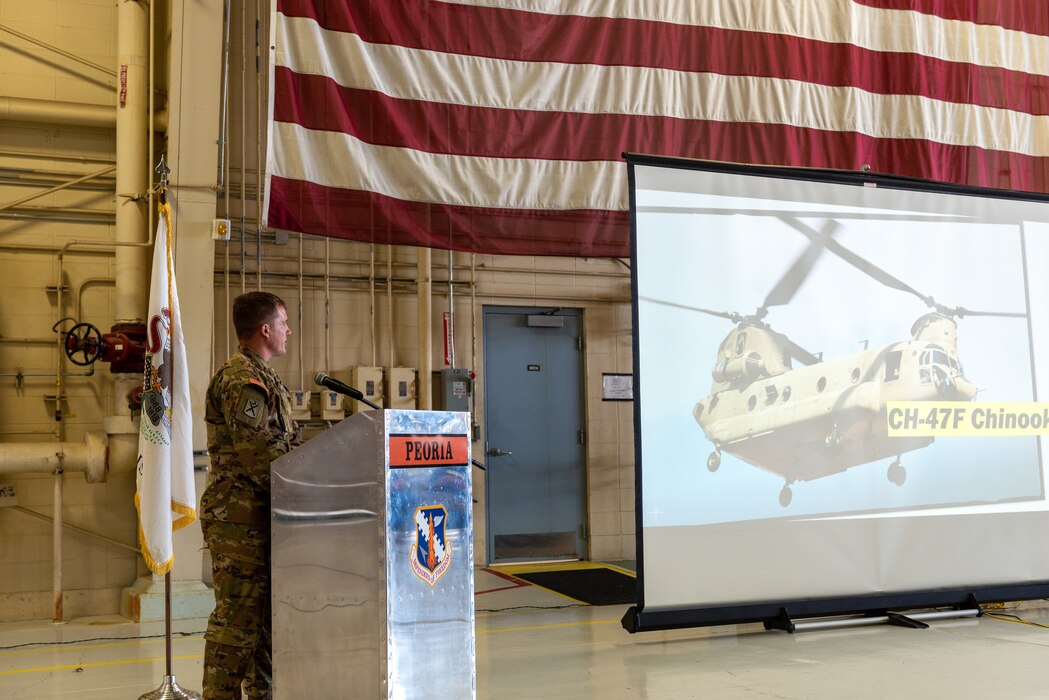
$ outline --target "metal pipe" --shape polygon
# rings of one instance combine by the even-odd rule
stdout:
[[[27,202],[67,188],[106,174],[115,171],[117,166],[113,165],[92,173],[82,176],[71,181],[54,186],[45,190],[28,195],[20,199],[0,205],[0,211],[10,209]]]
[[[122,2],[117,4],[117,59],[121,69],[121,103],[117,109],[116,130],[116,189],[118,196],[116,208],[116,242],[141,242],[143,231],[149,231],[143,198],[150,185],[147,135],[149,131],[148,106],[149,77],[146,73],[148,61],[148,9],[143,3]],[[143,320],[145,308],[144,291],[147,287],[147,266],[145,249],[123,247],[116,249],[115,274],[117,281],[114,318],[118,322],[139,322]],[[120,197],[129,193],[132,197]]]
[[[375,294],[375,247],[372,243],[369,247],[370,252],[369,259],[370,264],[369,281],[369,309],[370,329],[371,351],[371,366],[376,366],[377,360],[377,344],[376,321]]]
[[[219,150],[219,179],[218,186],[226,191],[226,175],[227,162],[226,158],[228,151],[227,135],[228,131],[228,96],[229,74],[230,37],[231,15],[231,0],[227,0],[224,4],[224,14],[223,18],[224,34],[223,65],[221,83],[221,100]],[[228,190],[226,196],[226,207],[223,218],[229,218],[228,195]]]
[[[392,245],[387,245],[387,266],[386,289],[387,323],[387,330],[388,352],[389,358],[387,367],[391,368],[395,366],[395,354],[393,332],[394,319],[393,314],[392,280],[393,256],[393,249]]]
[[[114,128],[118,118],[118,110],[109,106],[14,97],[0,97],[0,121],[18,121],[108,129]],[[151,116],[151,128],[160,131],[166,131],[169,116],[162,110]]]
[[[61,461],[53,472],[53,499],[54,521],[52,526],[53,564],[53,596],[54,612],[53,623],[63,623],[63,602],[62,565],[63,559],[62,550],[63,504],[64,479]]]
[[[246,24],[242,24],[241,53],[240,104],[241,126],[239,131],[241,144],[240,153],[240,219],[242,231],[245,227],[246,193],[246,184],[244,175],[245,169],[245,158],[246,150],[244,140],[247,132],[246,109],[246,48],[245,33],[247,29]],[[260,236],[261,232],[256,232],[256,277],[261,287],[261,279],[260,274],[261,262],[259,258],[261,242]],[[241,278],[243,294],[246,290],[246,279],[243,272],[244,264],[244,249],[245,241],[242,235],[242,274]]]
[[[324,276],[325,322],[325,332],[324,365],[326,373],[332,371],[330,357],[331,335],[331,316],[330,277],[330,237],[325,237],[325,272]]]
[[[67,208],[37,207],[23,207],[17,210],[0,212],[0,220],[21,221],[43,221],[57,223],[68,223],[92,225],[113,225],[115,218],[113,214],[104,212],[91,213],[87,210]]]
[[[888,623],[891,619],[887,614],[877,616],[866,616],[805,621],[795,622],[794,631],[803,631],[868,626]],[[965,609],[938,611],[899,613],[910,619],[919,620],[931,620],[952,618],[972,617],[980,615],[981,611],[976,608],[967,608]]]
[[[432,340],[431,325],[432,303],[431,248],[418,247],[417,252],[418,348],[418,409],[423,410],[430,410],[432,406]]]
[[[108,445],[104,435],[90,432],[85,434],[83,443],[63,442],[19,443],[0,443],[0,475],[54,473],[57,469],[84,472],[87,483],[100,483],[106,480],[108,473]]]
[[[41,338],[14,338],[0,337],[0,343],[23,344],[45,344],[50,345],[54,343],[53,338],[39,337]]]
[[[102,72],[111,77],[116,77],[117,73],[113,69],[97,64],[75,54],[63,50],[52,45],[20,32],[0,24],[0,30],[16,36],[21,39],[28,42],[51,51],[68,59],[82,64]]]
[[[451,369],[455,370],[454,340],[455,338],[454,327],[454,300],[453,277],[453,251],[448,250],[448,292],[449,314],[448,342],[449,348],[449,361]]]
[[[85,156],[80,155],[33,152],[7,149],[0,149],[0,156],[16,158],[39,159],[45,159],[49,161],[68,161],[84,163],[100,163],[115,164],[114,158]]]
[[[303,322],[303,248],[305,234],[299,233],[299,259],[298,282],[298,353],[300,377],[299,389],[304,389],[306,385],[305,380],[303,345],[304,341]]]
[[[74,319],[81,320],[81,309],[82,295],[85,288],[90,285],[96,284],[115,285],[116,281],[114,278],[104,278],[97,277],[93,278],[87,278],[80,282],[75,293]]]
[[[124,543],[101,534],[67,523],[63,522],[63,527],[76,533],[99,540],[119,548],[137,553],[140,551],[139,547],[130,545]],[[54,518],[22,506],[12,506],[14,510],[46,522],[50,524],[54,523]]]
[[[0,244],[0,251],[4,251],[26,253],[33,253],[49,255],[57,255],[65,250],[65,247],[53,246],[43,246],[12,244]],[[98,251],[67,251],[73,253],[90,255],[111,256],[115,255],[115,250],[100,250]],[[108,243],[104,245],[113,245]]]
[[[256,78],[256,91],[255,95],[256,109],[256,227],[260,234],[258,241],[258,256],[261,256],[261,237],[263,213],[262,204],[263,200],[262,157],[264,116],[263,111],[261,56],[261,30],[260,25],[262,13],[261,0],[256,0],[255,44],[256,52],[255,60]],[[258,278],[258,286],[261,291],[261,278]],[[257,263],[258,268],[261,269],[261,258]]]

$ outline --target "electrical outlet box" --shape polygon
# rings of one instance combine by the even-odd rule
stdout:
[[[409,410],[415,410],[417,405],[416,399],[417,395],[416,372],[415,368],[397,367],[385,368],[385,407],[392,409]]]
[[[7,506],[18,506],[16,487],[14,483],[0,483],[0,507]]]
[[[292,412],[292,419],[298,421],[308,421],[311,417],[310,403],[311,391],[305,390],[296,390],[291,392]]]
[[[212,224],[212,239],[217,240],[228,241],[230,238],[231,223],[229,219],[213,219]]]
[[[318,392],[318,413],[323,421],[339,421],[345,418],[345,409],[344,409],[341,395],[333,391],[327,390],[322,390]]]
[[[350,385],[362,392],[366,399],[380,406],[385,406],[383,392],[383,367],[353,367],[350,371]],[[362,410],[372,410],[369,406],[353,399],[346,397],[344,403],[349,413],[355,413]]]

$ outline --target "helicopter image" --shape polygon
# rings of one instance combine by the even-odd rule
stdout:
[[[831,219],[819,231],[796,219],[788,218],[784,220],[811,241],[752,314],[686,307],[690,310],[726,319],[736,324],[718,346],[709,395],[693,405],[692,416],[714,447],[705,464],[710,473],[719,470],[723,451],[785,480],[778,501],[786,508],[792,500],[791,484],[820,478],[893,456],[886,475],[890,482],[901,487],[908,476],[901,455],[931,445],[932,436],[889,437],[885,407],[888,401],[970,401],[976,397],[977,389],[965,374],[958,354],[958,319],[970,316],[1025,317],[1024,313],[977,311],[941,304],[833,240],[839,224]],[[884,286],[918,297],[930,309],[912,324],[909,339],[828,360],[811,353],[764,321],[771,308],[788,304],[825,251],[836,256]]]

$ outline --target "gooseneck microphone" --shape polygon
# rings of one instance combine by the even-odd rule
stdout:
[[[323,372],[318,372],[314,379],[317,385],[325,387],[334,392],[347,396],[363,403],[373,408],[381,410],[381,407],[365,398],[363,393],[359,390],[331,377]]]

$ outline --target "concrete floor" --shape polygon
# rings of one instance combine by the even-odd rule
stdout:
[[[1048,698],[1049,687],[1044,670],[1049,662],[1049,628],[998,618],[1009,614],[1040,625],[1049,625],[1049,602],[1033,601],[992,611],[997,616],[932,622],[926,631],[884,626],[788,633],[764,631],[760,624],[628,634],[619,622],[627,606],[587,607],[535,586],[517,584],[483,570],[477,570],[477,698],[607,699],[764,698],[796,699],[889,698]],[[73,620],[59,626],[44,622],[0,623],[0,698],[43,700],[50,698],[133,699],[161,685],[164,669],[163,623],[135,624],[114,616]],[[185,620],[174,623],[173,662],[175,678],[183,687],[200,691],[203,620]]]

